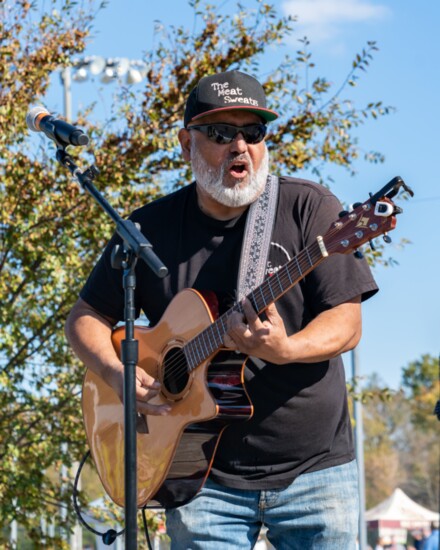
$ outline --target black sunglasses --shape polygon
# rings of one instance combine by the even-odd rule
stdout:
[[[261,142],[265,137],[267,130],[267,126],[263,124],[250,124],[243,126],[238,126],[221,123],[211,123],[213,124],[192,125],[187,128],[189,130],[197,130],[203,133],[211,141],[220,144],[228,144],[232,142],[240,132],[242,134],[247,144],[256,144]]]

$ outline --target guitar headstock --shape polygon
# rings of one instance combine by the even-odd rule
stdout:
[[[382,189],[368,200],[361,204],[356,204],[351,212],[343,212],[338,220],[332,224],[326,234],[322,237],[325,248],[329,254],[338,253],[346,254],[355,251],[362,245],[381,235],[385,235],[396,227],[396,215],[402,212],[402,209],[396,206],[391,199],[402,186],[412,197],[413,191],[397,176]]]

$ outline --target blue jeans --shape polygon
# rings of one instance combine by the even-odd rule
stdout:
[[[255,545],[262,525],[267,526],[267,538],[277,550],[354,550],[356,546],[359,508],[358,495],[358,475],[356,461],[346,464],[301,475],[285,489],[271,490],[242,490],[226,488],[208,479],[203,489],[186,505],[167,511],[167,531],[171,539],[171,550],[212,550],[251,549]]]

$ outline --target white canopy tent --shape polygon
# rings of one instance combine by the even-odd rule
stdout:
[[[429,527],[431,521],[438,521],[440,515],[418,504],[407,496],[400,488],[396,488],[392,495],[381,503],[366,512],[366,522],[376,521],[385,522],[389,521],[393,522],[400,522],[401,526],[408,529],[412,529],[425,527]]]
[[[431,522],[439,520],[439,513],[430,510],[418,504],[410,498],[399,488],[396,488],[390,497],[366,512],[365,517],[369,531],[375,531],[378,537],[387,537],[395,536],[398,541],[403,543],[407,540],[407,531],[429,529]]]

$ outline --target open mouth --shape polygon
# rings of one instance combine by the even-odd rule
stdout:
[[[235,162],[230,165],[229,170],[230,174],[234,177],[237,178],[241,178],[245,177],[248,173],[248,168],[246,163],[244,162]]]

